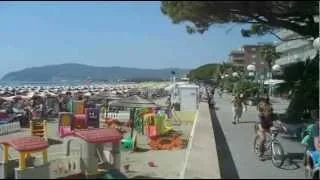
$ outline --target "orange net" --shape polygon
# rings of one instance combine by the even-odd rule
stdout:
[[[170,137],[157,137],[150,140],[149,145],[153,150],[165,150],[182,149],[184,147],[184,143],[182,138],[180,137],[182,136],[174,136]]]

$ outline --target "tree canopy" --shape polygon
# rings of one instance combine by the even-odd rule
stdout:
[[[214,78],[214,76],[218,75],[218,71],[219,71],[220,64],[206,64],[190,71],[189,75],[190,80],[206,80]]]
[[[263,59],[268,65],[269,70],[271,70],[272,66],[272,65],[276,59],[280,57],[280,54],[276,52],[275,46],[271,44],[267,44],[259,48],[259,50],[258,50],[261,55]]]
[[[235,23],[245,24],[249,23],[252,26],[248,29],[243,29],[241,32],[243,36],[248,37],[255,35],[262,35],[269,33],[275,35],[274,30],[282,28],[291,30],[305,37],[319,37],[319,22],[315,22],[314,16],[319,16],[319,1],[162,1],[161,8],[162,13],[170,17],[174,24],[178,24],[184,22],[190,22],[193,24],[186,26],[188,33],[195,33],[193,32],[203,33],[209,29],[212,26],[216,24]]]
[[[285,92],[289,90],[293,90],[291,99],[290,104],[287,110],[289,116],[289,119],[294,120],[298,120],[304,112],[309,111],[315,109],[319,109],[319,75],[318,77],[319,71],[319,54],[315,58],[311,60],[309,59],[305,62],[300,62],[292,64],[284,68],[283,78],[286,82],[280,85],[280,90]]]

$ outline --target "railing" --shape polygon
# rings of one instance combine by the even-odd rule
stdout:
[[[289,64],[301,61],[305,61],[306,59],[310,57],[310,58],[314,58],[316,55],[317,51],[314,49],[310,49],[301,53],[296,53],[291,55],[285,56],[276,60],[276,64],[282,65]]]
[[[282,51],[282,53],[291,49],[294,49],[310,45],[311,47],[311,45],[310,41],[304,40],[291,40],[293,41],[284,42],[279,45],[276,47],[276,51],[281,53]]]
[[[285,29],[280,31],[276,34],[283,39],[285,39],[289,37],[290,36],[294,35],[296,33],[292,32],[294,31],[286,30]]]

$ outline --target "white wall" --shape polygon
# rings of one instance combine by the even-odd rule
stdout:
[[[180,86],[179,89],[180,108],[181,111],[195,111],[198,109],[199,103],[199,87],[197,86]]]

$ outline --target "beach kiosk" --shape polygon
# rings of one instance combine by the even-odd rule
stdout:
[[[199,86],[192,84],[182,84],[178,86],[179,97],[180,107],[180,111],[197,111],[199,108]]]

